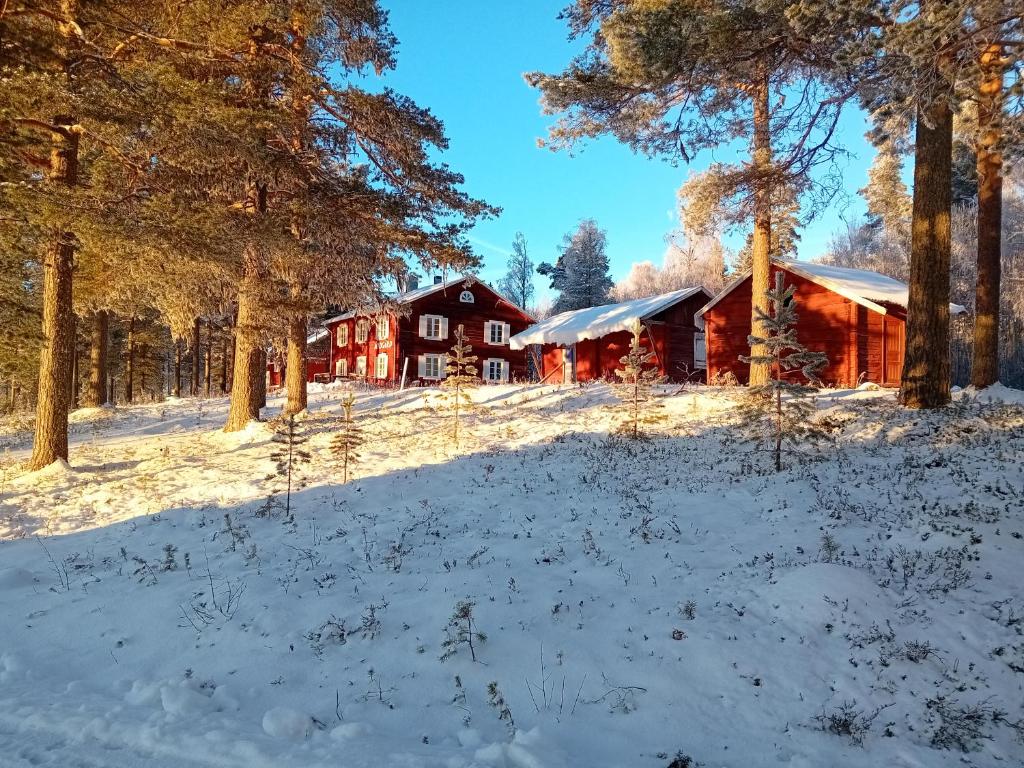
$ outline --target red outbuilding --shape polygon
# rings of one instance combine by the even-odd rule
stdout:
[[[795,286],[798,320],[796,331],[800,342],[810,350],[825,352],[829,362],[821,374],[821,381],[827,385],[851,388],[866,380],[888,387],[899,386],[903,366],[906,312],[909,288],[898,280],[870,271],[821,264],[772,259],[770,284],[774,286],[775,274],[782,271],[786,286]],[[730,372],[743,384],[749,379],[749,365],[739,360],[740,355],[749,355],[748,337],[751,330],[751,275],[749,269],[727,286],[710,302],[698,311],[696,321],[704,327],[707,349],[707,370],[710,381]],[[965,312],[964,307],[950,304],[953,314]]]
[[[695,326],[694,312],[712,296],[703,287],[694,287],[640,299],[560,313],[539,323],[512,337],[511,347],[516,350],[539,344],[541,351],[541,380],[550,383],[616,379],[615,370],[621,367],[620,360],[628,351],[635,322],[639,320],[643,326],[642,344],[656,356],[654,362],[661,374],[672,380],[690,380],[704,368],[704,336]]]
[[[445,378],[446,356],[455,343],[454,334],[457,327],[463,324],[467,343],[471,345],[479,375],[486,383],[527,379],[526,352],[510,348],[508,339],[534,322],[534,318],[487,285],[472,278],[460,278],[443,281],[438,278],[433,285],[414,288],[396,297],[395,302],[401,310],[375,313],[349,312],[330,319],[325,323],[328,334],[327,370],[331,379],[345,378],[364,379],[381,384],[437,383]]]

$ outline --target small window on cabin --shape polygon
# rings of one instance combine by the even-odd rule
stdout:
[[[443,357],[440,355],[426,355],[424,359],[424,378],[438,380],[443,378]]]
[[[335,368],[335,375],[338,377],[347,377],[348,373],[348,359],[340,359],[336,361]]]
[[[378,317],[376,324],[376,336],[378,341],[387,339],[389,336],[389,320],[388,316]]]
[[[367,360],[366,356],[357,356],[356,361],[355,371],[355,375],[361,377],[366,377],[366,366]]]
[[[344,347],[348,346],[348,326],[343,324],[338,327],[337,332],[337,347]]]
[[[501,345],[505,343],[505,325],[497,321],[490,321],[486,324],[487,336],[487,340],[489,344],[497,345]]]
[[[381,379],[386,379],[388,376],[388,355],[385,353],[379,353],[376,359],[376,378]]]
[[[423,317],[424,338],[437,340],[441,338],[442,316],[427,315]]]
[[[465,290],[460,293],[460,302],[465,303],[475,303],[475,298],[471,291]]]
[[[356,343],[364,343],[368,340],[369,330],[369,321],[364,319],[356,322],[355,339]]]

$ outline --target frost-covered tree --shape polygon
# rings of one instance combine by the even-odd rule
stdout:
[[[758,348],[764,351],[760,356],[741,356],[742,362],[751,363],[755,361],[768,366],[771,373],[769,381],[749,389],[744,414],[756,422],[767,423],[767,431],[773,446],[775,471],[780,471],[782,466],[781,454],[784,441],[795,444],[817,435],[818,431],[811,419],[815,406],[805,398],[816,390],[813,385],[787,378],[795,373],[800,373],[807,382],[816,382],[821,369],[828,363],[825,353],[811,351],[798,341],[795,325],[798,321],[794,286],[785,287],[783,274],[777,271],[775,286],[768,294],[770,311],[762,313],[761,325],[767,332],[765,336],[750,335],[747,340],[752,349]]]
[[[364,441],[362,430],[354,416],[355,394],[349,390],[341,401],[342,412],[337,432],[331,441],[331,448],[342,464],[343,483],[347,483],[350,473],[350,469],[359,459],[359,450]]]
[[[555,264],[543,263],[538,266],[537,272],[550,278],[550,287],[560,293],[551,310],[555,314],[567,311],[601,305],[609,302],[609,294],[614,284],[609,273],[609,262],[606,250],[607,243],[605,231],[600,229],[592,218],[581,221],[574,231],[564,236],[560,254]]]
[[[459,447],[461,418],[461,412],[472,404],[470,390],[476,387],[478,382],[476,363],[479,358],[472,354],[472,347],[466,342],[464,327],[461,323],[455,331],[455,344],[447,354],[446,361],[446,376],[441,385],[452,413],[450,432],[455,447]]]
[[[534,265],[527,252],[527,242],[525,236],[522,232],[516,232],[512,246],[512,253],[508,260],[506,275],[498,281],[498,290],[522,309],[528,309],[535,293],[535,289],[533,281]]]
[[[627,417],[621,426],[621,431],[633,439],[642,437],[642,428],[660,421],[663,417],[657,412],[661,405],[654,396],[653,387],[665,381],[666,377],[662,376],[654,363],[656,356],[653,350],[649,351],[641,344],[641,338],[644,328],[638,319],[633,325],[630,349],[619,361],[622,367],[614,370],[620,381],[615,386],[615,390],[625,409]]]

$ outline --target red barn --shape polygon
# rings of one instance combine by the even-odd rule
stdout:
[[[694,312],[712,296],[700,286],[667,293],[625,302],[565,312],[547,319],[512,337],[511,347],[519,350],[531,345],[541,345],[542,380],[551,383],[612,379],[631,343],[633,326],[638,319],[643,325],[643,345],[655,354],[655,362],[661,374],[673,380],[685,380],[704,367],[704,339],[694,322]]]
[[[799,340],[810,350],[825,352],[829,362],[820,375],[824,384],[851,388],[866,380],[888,387],[899,386],[903,364],[906,311],[908,287],[898,280],[870,271],[819,264],[772,259],[770,284],[774,285],[776,272],[783,272],[785,284],[795,286],[798,318],[796,329]],[[738,360],[741,355],[750,355],[747,340],[751,330],[751,275],[749,269],[720,292],[712,301],[699,310],[696,320],[703,323],[707,347],[707,369],[709,380],[731,371],[742,384],[749,379],[749,365]],[[964,307],[950,305],[952,314],[964,312]]]
[[[432,383],[445,379],[446,355],[454,344],[454,332],[460,324],[464,326],[466,338],[478,360],[476,364],[480,377],[486,382],[503,382],[527,378],[526,354],[509,347],[509,338],[535,321],[531,316],[485,284],[470,278],[458,278],[411,290],[398,296],[395,301],[408,312],[372,314],[349,312],[330,319],[326,324],[329,335],[327,368],[334,378],[360,378],[383,384],[419,382]]]

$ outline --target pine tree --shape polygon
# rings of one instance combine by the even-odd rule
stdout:
[[[559,295],[552,308],[552,313],[557,313],[609,303],[609,294],[614,284],[609,273],[609,263],[606,251],[607,243],[605,231],[598,228],[596,221],[592,219],[581,220],[575,231],[564,236],[560,255],[555,264],[543,263],[537,267],[538,273],[550,277],[552,289],[558,291]]]
[[[512,253],[508,260],[507,271],[505,276],[498,281],[498,288],[505,296],[522,309],[527,310],[535,293],[533,278],[534,264],[527,253],[527,242],[525,236],[522,232],[517,232],[513,240]]]
[[[472,352],[472,347],[465,342],[464,326],[460,323],[455,333],[456,343],[447,354],[446,363],[446,376],[440,387],[447,392],[447,398],[452,411],[451,435],[455,447],[458,448],[460,437],[460,417],[463,407],[471,407],[472,399],[469,391],[477,386],[478,381],[476,363],[478,359]]]
[[[817,436],[818,431],[810,420],[815,407],[804,398],[817,389],[813,386],[787,379],[788,375],[798,371],[808,382],[814,382],[828,361],[824,353],[810,351],[798,341],[795,326],[798,320],[794,286],[785,287],[783,274],[777,271],[775,288],[768,293],[769,312],[762,312],[761,327],[768,329],[765,336],[749,336],[748,341],[752,349],[758,348],[764,351],[759,355],[741,356],[741,360],[747,363],[758,362],[769,367],[772,375],[767,382],[749,389],[744,415],[758,422],[766,422],[773,445],[775,471],[780,471],[782,466],[781,457],[783,441],[794,443]]]
[[[662,406],[654,397],[652,388],[666,380],[651,363],[656,360],[656,355],[641,345],[641,335],[644,329],[638,318],[632,329],[632,338],[630,348],[627,354],[620,358],[621,368],[614,370],[621,381],[615,385],[616,393],[626,408],[627,418],[622,425],[622,431],[626,433],[634,440],[642,436],[641,427],[661,421],[661,417],[654,411]]]
[[[354,409],[355,395],[351,391],[346,393],[341,402],[342,414],[337,434],[331,439],[331,450],[341,459],[343,475],[343,483],[347,483],[350,473],[350,468],[359,461],[359,450],[364,441],[362,430],[354,418]]]
[[[311,456],[305,446],[307,439],[302,433],[294,414],[289,414],[275,423],[272,441],[274,447],[270,456],[275,462],[277,473],[286,475],[286,495],[285,514],[286,518],[290,517],[290,499],[293,482],[293,473],[298,465],[310,460]]]

